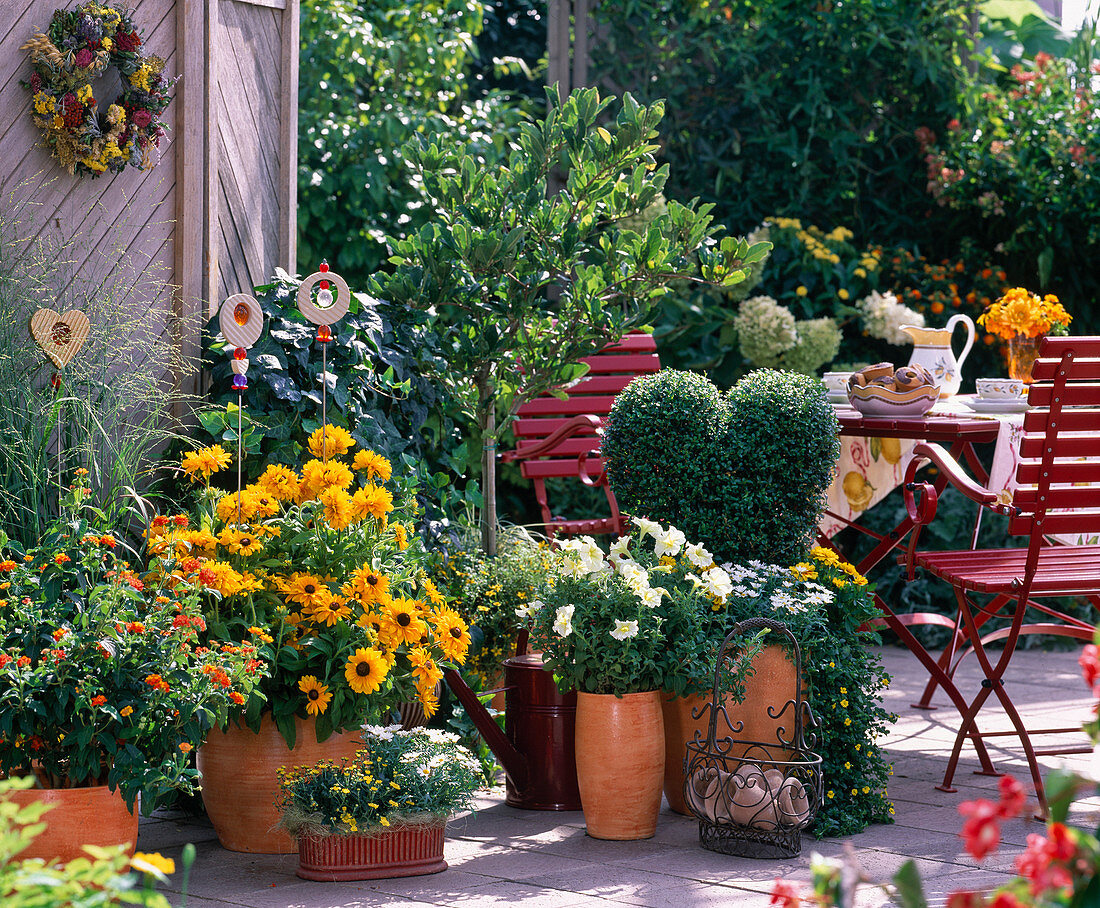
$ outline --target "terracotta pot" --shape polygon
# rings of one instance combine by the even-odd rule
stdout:
[[[67,862],[78,857],[88,857],[82,846],[89,845],[106,847],[125,844],[129,853],[133,854],[138,834],[138,813],[129,811],[120,793],[111,791],[106,785],[84,788],[56,789],[33,789],[9,792],[5,798],[23,807],[40,801],[54,806],[41,817],[47,827],[18,858],[41,858],[49,862]]]
[[[334,835],[321,837],[303,836],[299,841],[299,865],[296,873],[301,878],[318,881],[342,881],[393,878],[437,873],[447,869],[444,854],[444,823],[427,825],[410,825],[371,835]]]
[[[227,732],[213,731],[197,752],[197,766],[202,775],[202,795],[204,806],[223,847],[237,852],[287,854],[298,852],[296,841],[283,830],[274,828],[281,817],[275,803],[279,793],[277,771],[279,767],[312,764],[324,759],[339,761],[351,757],[364,746],[359,732],[336,733],[322,743],[317,743],[314,722],[296,718],[296,746],[290,751],[272,719],[265,715],[259,735],[244,727],[230,726]]]
[[[746,697],[740,705],[730,697],[726,697],[726,712],[733,727],[743,722],[744,728],[735,734],[719,713],[716,734],[718,740],[730,735],[735,740],[755,741],[770,744],[776,741],[779,728],[783,727],[788,738],[793,727],[793,715],[790,711],[781,718],[775,719],[768,715],[769,706],[775,713],[796,696],[794,666],[781,645],[764,647],[753,662],[755,674],[746,679]],[[681,698],[662,696],[665,742],[664,794],[672,811],[690,816],[683,792],[686,744],[694,739],[697,731],[701,740],[706,740],[710,711],[698,719],[692,719],[693,708],[698,711],[712,697],[708,694]],[[736,747],[730,752],[735,758],[745,751]]]
[[[660,691],[649,691],[617,697],[613,695],[578,693],[576,719],[576,761],[580,797],[588,834],[594,838],[618,840],[644,839],[654,836],[661,803],[661,788],[664,769],[664,747]]]

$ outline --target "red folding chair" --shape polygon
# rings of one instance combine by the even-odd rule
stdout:
[[[654,339],[650,334],[632,333],[583,361],[589,365],[589,374],[577,384],[564,390],[565,399],[547,392],[522,405],[513,424],[513,432],[517,440],[516,449],[502,454],[502,461],[518,461],[524,478],[532,481],[548,536],[565,535],[624,533],[624,523],[607,479],[602,458],[598,454],[603,425],[617,394],[638,376],[658,372],[661,368]],[[611,516],[591,519],[568,519],[553,514],[547,499],[546,480],[553,478],[578,479],[586,485],[604,489]]]
[[[1036,757],[1050,754],[1090,752],[1091,746],[1036,750],[1031,740],[1032,735],[1080,731],[1076,728],[1027,729],[1005,685],[1004,676],[1022,634],[1045,634],[1092,640],[1095,624],[1070,616],[1043,602],[1053,597],[1082,596],[1100,609],[1100,545],[1051,545],[1050,534],[1094,536],[1100,531],[1100,337],[1043,339],[1028,396],[1016,489],[1011,504],[1000,503],[997,493],[978,485],[964,474],[961,467],[940,445],[918,443],[904,483],[906,505],[919,527],[934,519],[937,495],[930,483],[913,481],[922,461],[931,460],[963,494],[981,505],[1008,516],[1008,533],[1028,537],[1028,547],[920,553],[910,550],[908,567],[921,566],[952,585],[957,601],[956,635],[949,649],[960,652],[951,670],[972,651],[985,675],[981,688],[965,708],[941,789],[949,792],[963,744],[969,738],[975,744],[984,773],[995,773],[981,740],[992,735],[1017,735],[1022,743],[1042,811],[1046,813],[1046,800]],[[991,695],[995,695],[1012,722],[1014,731],[981,733],[976,718]],[[983,634],[987,622],[998,616],[1008,620],[1008,625]],[[999,654],[988,646],[994,642],[1004,643]],[[1035,621],[1027,617],[1037,612],[1042,617]]]

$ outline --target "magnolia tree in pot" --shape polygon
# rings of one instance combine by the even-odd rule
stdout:
[[[405,147],[405,158],[437,208],[434,221],[406,239],[392,239],[391,269],[374,276],[371,291],[408,310],[409,318],[443,318],[450,327],[449,371],[439,378],[467,402],[476,420],[483,450],[483,546],[492,555],[496,549],[495,452],[497,439],[522,403],[543,391],[579,378],[585,369],[576,363],[646,321],[653,303],[669,291],[669,281],[686,280],[729,286],[747,279],[750,264],[764,258],[770,245],[726,237],[718,241],[707,204],[667,202],[667,210],[636,231],[622,223],[653,203],[668,177],[668,165],[657,166],[654,141],[665,109],[661,102],[642,107],[627,93],[614,120],[606,113],[611,101],[592,89],[578,89],[563,100],[550,88],[546,118],[525,125],[507,164],[488,168],[470,149],[423,140]],[[547,193],[553,177],[562,188]],[[497,423],[498,403],[506,416]]]

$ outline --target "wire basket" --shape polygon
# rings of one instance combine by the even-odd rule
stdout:
[[[754,618],[736,624],[723,641],[716,666],[711,701],[692,714],[698,720],[709,714],[707,737],[702,741],[699,731],[686,746],[684,792],[686,804],[700,822],[700,843],[706,849],[726,854],[758,858],[792,857],[801,852],[801,832],[814,818],[823,800],[822,758],[808,748],[817,742],[811,733],[808,747],[804,729],[817,727],[808,703],[803,699],[801,653],[796,639],[783,623],[767,618]],[[774,743],[738,739],[737,735],[744,730],[744,722],[730,723],[721,682],[725,665],[736,666],[742,651],[737,639],[742,635],[764,629],[783,635],[794,649],[795,697],[776,709],[771,703],[766,707],[769,718],[779,721],[786,713],[793,722],[793,734],[787,737],[785,725],[778,725]],[[718,716],[722,717],[732,734],[718,738]]]

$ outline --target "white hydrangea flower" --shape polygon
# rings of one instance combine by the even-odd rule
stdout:
[[[660,524],[654,521],[639,517],[635,517],[631,519],[639,529],[639,537],[644,537],[648,535],[656,536],[661,529]]]
[[[900,328],[903,324],[923,327],[925,323],[923,315],[899,302],[894,293],[888,291],[884,294],[873,292],[855,305],[862,313],[863,326],[869,335],[882,339],[892,344],[901,345],[912,342],[912,338]]]
[[[709,595],[724,601],[732,591],[733,585],[729,574],[721,568],[714,567],[704,573],[703,578],[706,589]]]
[[[713,557],[701,544],[691,543],[686,546],[685,551],[685,555],[691,564],[698,568],[705,569],[709,568],[713,563]]]
[[[659,557],[667,555],[676,556],[686,542],[685,533],[673,527],[666,530],[658,533],[655,537],[654,553]]]
[[[615,622],[615,627],[610,631],[610,635],[615,639],[620,641],[634,637],[638,634],[639,626],[637,620],[619,620],[618,618]]]
[[[560,637],[567,637],[573,632],[572,619],[576,607],[572,605],[560,606],[556,611],[553,629]]]

